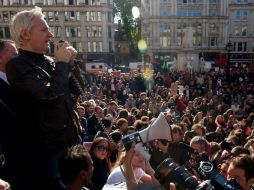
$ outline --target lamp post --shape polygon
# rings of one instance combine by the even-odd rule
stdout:
[[[230,85],[231,80],[230,79],[230,74],[231,62],[230,58],[232,50],[233,50],[233,46],[230,40],[229,41],[226,46],[227,54],[227,62],[228,60],[227,65],[227,80]]]

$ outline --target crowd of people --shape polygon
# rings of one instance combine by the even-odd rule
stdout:
[[[77,51],[65,41],[61,46],[55,42],[53,58],[46,56],[52,35],[39,6],[33,9],[22,11],[14,15],[11,24],[11,34],[13,41],[7,40],[0,41],[0,111],[1,115],[0,148],[1,159],[0,177],[7,182],[0,181],[0,189],[6,189],[10,187],[14,190],[33,189],[51,190],[65,189],[76,190],[81,189],[100,190],[115,187],[122,189],[148,189],[147,182],[151,188],[160,189],[163,180],[156,175],[156,168],[167,158],[172,158],[173,162],[184,167],[189,168],[187,172],[201,184],[203,180],[194,168],[201,160],[210,161],[218,173],[227,180],[236,179],[239,189],[250,190],[254,183],[254,78],[253,71],[246,69],[231,74],[229,79],[223,71],[212,71],[201,73],[194,73],[164,70],[159,67],[145,68],[141,72],[122,73],[119,77],[108,72],[80,75],[78,66],[73,64]],[[145,143],[146,150],[150,155],[150,159],[144,158],[142,154],[134,148],[138,146],[133,143],[130,150],[123,146],[122,139],[128,135],[144,130],[156,121],[161,112],[171,129],[172,140],[156,139]],[[181,185],[173,180],[168,183],[167,189],[179,189]]]

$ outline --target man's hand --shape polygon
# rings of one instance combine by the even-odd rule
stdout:
[[[54,45],[54,54],[56,62],[59,61],[70,63],[72,63],[75,58],[77,54],[77,51],[71,46],[70,46],[68,42],[63,42],[60,47],[60,44],[56,42]]]
[[[0,190],[8,190],[10,187],[9,183],[5,182],[5,181],[0,179]]]

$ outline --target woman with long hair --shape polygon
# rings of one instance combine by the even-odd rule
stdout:
[[[89,152],[92,158],[93,162],[93,166],[94,168],[92,178],[92,187],[89,186],[90,189],[97,190],[101,190],[106,182],[111,169],[111,165],[109,160],[110,152],[109,154],[110,149],[109,146],[110,148],[109,140],[103,137],[97,137],[93,141]]]
[[[135,152],[133,156],[128,162],[131,163],[131,167],[133,168],[133,173],[136,180],[136,181],[144,183],[151,183],[160,184],[154,176],[154,171],[151,166],[149,162],[145,160],[141,154],[137,152]],[[112,171],[109,176],[106,184],[113,184],[128,183],[129,180],[127,176],[126,175],[126,167],[123,163],[125,158],[126,153],[124,151],[121,156],[119,158],[115,165],[115,167]]]

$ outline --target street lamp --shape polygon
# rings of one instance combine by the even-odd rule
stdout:
[[[230,56],[233,49],[233,46],[230,40],[229,41],[226,46],[227,54],[228,63],[227,64],[227,80],[229,84],[230,82],[230,71],[231,63]]]

